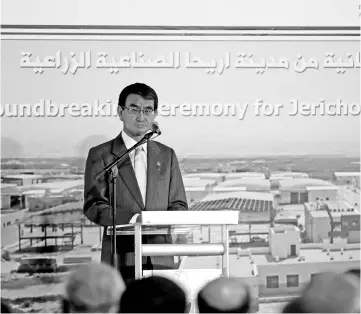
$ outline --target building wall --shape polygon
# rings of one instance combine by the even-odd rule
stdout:
[[[305,214],[305,226],[308,238],[312,240],[312,242],[318,243],[323,241],[325,239],[329,239],[328,233],[331,231],[330,220],[328,216],[322,217],[313,217],[308,214],[307,219]],[[348,231],[347,243],[360,243],[360,215],[356,214],[351,216],[341,216],[342,231]],[[334,218],[334,222],[338,223],[340,221],[338,217]],[[356,224],[355,226],[352,226],[352,222]]]
[[[285,232],[279,233],[274,232],[270,228],[269,239],[269,243],[271,251],[272,256],[274,257],[278,256],[280,258],[286,258],[291,256],[291,245],[296,245],[296,255],[300,254],[299,253],[300,247],[300,235],[298,230],[285,230]]]
[[[63,199],[60,197],[40,197],[42,198],[36,197],[29,197],[28,200],[29,211],[37,211],[41,210],[55,206],[60,205],[64,203]]]
[[[354,183],[354,185],[358,188],[360,188],[360,177],[356,177]]]
[[[313,233],[312,224],[312,220],[310,216],[309,211],[305,205],[304,212],[304,227],[306,231],[307,237],[308,239],[312,239],[312,231]]]
[[[318,200],[316,199],[322,200],[320,199],[327,200],[336,200],[337,198],[337,190],[320,190],[318,191],[308,191],[308,201],[310,202],[314,202]]]
[[[186,190],[186,196],[188,204],[189,206],[192,202],[192,199],[194,203],[195,202],[202,200],[207,194],[206,190],[200,191],[187,191],[187,188]]]
[[[11,207],[11,203],[10,199],[11,199],[10,195],[4,194],[2,194],[1,197],[1,209],[10,209]]]
[[[265,221],[270,221],[270,214],[268,211],[260,212],[249,212],[239,211],[239,221],[240,223],[245,222],[243,223],[250,222]]]
[[[7,178],[3,178],[2,181],[3,183],[14,184],[19,185],[17,186],[22,186],[23,184],[23,180],[21,179]]]
[[[292,294],[295,293],[299,293],[304,285],[311,279],[311,274],[330,271],[342,272],[351,268],[360,267],[360,260],[343,261],[335,262],[328,261],[309,263],[307,260],[302,262],[286,264],[276,264],[278,263],[263,265],[258,265],[259,277],[259,293],[260,297]],[[278,276],[279,284],[279,288],[267,288],[267,276]],[[299,285],[296,287],[287,287],[287,275],[298,275],[299,281]]]
[[[24,179],[18,178],[3,178],[3,183],[17,184],[19,186],[31,185],[32,184],[41,183],[42,181],[42,179],[40,178],[35,178],[37,179],[31,178],[22,178]]]
[[[348,232],[350,233],[349,234],[347,238],[347,243],[359,243],[361,242],[360,231],[361,230],[355,231],[357,230],[352,230]]]
[[[272,177],[268,180],[270,180],[270,186],[271,190],[279,190],[280,185],[280,181],[284,179],[282,178],[272,178]]]
[[[185,174],[184,179],[189,178],[198,178],[202,180],[214,180],[214,183],[217,185],[222,182],[225,181],[225,175],[220,175],[216,174],[212,175],[208,174],[196,173],[198,174],[186,175]]]
[[[357,184],[356,183],[357,178],[359,183],[360,181],[360,177],[352,176],[338,176],[336,180],[338,184],[348,185],[352,184],[353,185]]]
[[[280,193],[280,197],[279,204],[292,204],[291,195],[291,194],[298,193],[297,199],[299,204],[306,203],[303,199],[307,193],[307,202],[314,202],[318,200],[316,199],[322,200],[320,199],[327,200],[336,200],[337,198],[337,190],[327,190],[311,191],[305,192],[307,191],[282,191],[281,189]]]
[[[1,214],[1,227],[4,228],[5,228],[14,224],[18,221],[16,220],[22,220],[27,212],[26,208],[25,210],[22,210],[16,211],[9,213]]]
[[[331,230],[330,221],[329,217],[314,217],[310,216],[311,223],[311,227],[312,229],[310,239],[312,239],[312,243],[313,242],[317,243],[329,238],[328,234]]]
[[[342,230],[347,230],[349,233],[347,240],[348,243],[360,243],[360,214],[357,214],[353,215],[341,216],[341,220]]]
[[[280,195],[279,204],[290,204],[291,200],[290,191],[280,191]]]

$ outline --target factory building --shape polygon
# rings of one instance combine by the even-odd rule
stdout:
[[[279,181],[279,193],[280,195],[279,204],[302,204],[310,201],[325,200],[335,200],[337,197],[338,187],[327,181],[318,179],[304,178],[300,178],[298,179],[287,179]]]
[[[246,178],[227,180],[219,184],[218,187],[226,188],[233,187],[238,187],[245,188],[247,192],[248,191],[255,192],[270,192],[270,182],[269,180],[250,177],[249,178],[245,177]]]

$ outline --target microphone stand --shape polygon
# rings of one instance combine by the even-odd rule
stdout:
[[[112,266],[118,270],[118,258],[116,250],[116,183],[116,179],[118,175],[118,171],[117,164],[127,156],[131,152],[139,146],[147,142],[155,134],[160,134],[154,131],[152,131],[146,134],[145,134],[143,138],[133,146],[122,154],[116,157],[111,163],[106,166],[99,172],[95,176],[96,181],[98,178],[106,173],[110,176],[112,184],[111,210],[112,220],[112,251],[111,249],[112,255]]]

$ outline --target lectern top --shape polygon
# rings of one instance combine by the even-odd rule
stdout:
[[[238,224],[239,216],[239,211],[143,211],[141,215],[141,224],[146,226],[157,225],[223,225],[234,225]]]

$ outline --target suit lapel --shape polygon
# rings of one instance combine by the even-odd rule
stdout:
[[[160,150],[156,142],[152,141],[148,141],[147,146],[147,181],[146,204],[146,208],[152,208],[151,201],[155,199],[154,197],[156,190],[157,184],[156,184],[159,180],[161,163],[160,156]]]
[[[142,210],[144,209],[144,205],[143,201],[137,181],[135,174],[129,155],[128,155],[117,165],[119,174],[132,195]],[[126,151],[126,147],[122,138],[121,132],[113,141],[112,153],[116,156],[120,155]],[[147,177],[149,178],[149,174]],[[148,162],[149,165],[149,159]]]

